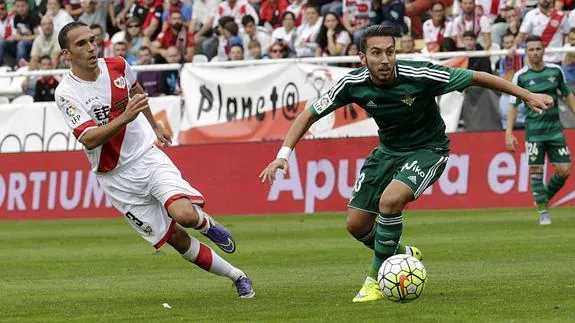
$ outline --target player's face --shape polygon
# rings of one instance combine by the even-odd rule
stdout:
[[[395,80],[395,72],[396,54],[394,40],[392,37],[386,36],[382,36],[378,37],[371,37],[367,39],[366,53],[360,52],[360,57],[362,64],[367,66],[373,81],[378,85],[389,84]]]
[[[97,49],[96,38],[90,29],[84,25],[68,32],[69,49],[62,50],[63,52],[71,62],[72,66],[85,69],[93,69],[97,68]]]
[[[544,53],[544,48],[542,43],[538,41],[531,41],[526,44],[526,49],[528,58],[530,62],[534,64],[538,64],[542,61]]]

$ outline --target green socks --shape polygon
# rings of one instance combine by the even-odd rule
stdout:
[[[380,267],[385,260],[396,253],[400,247],[399,243],[403,226],[401,213],[389,214],[380,213],[376,221],[377,224],[375,238],[375,251],[371,269],[370,270],[368,276],[377,279],[377,274]],[[405,246],[402,246],[403,252],[405,252]]]

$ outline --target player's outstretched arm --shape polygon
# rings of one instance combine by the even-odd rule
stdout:
[[[478,86],[509,94],[519,98],[533,111],[540,113],[554,106],[553,100],[549,95],[533,93],[510,82],[502,78],[483,72],[473,71],[472,81],[472,85]]]
[[[518,111],[517,106],[510,104],[509,107],[508,112],[507,125],[505,135],[506,148],[512,151],[516,151],[518,143],[518,139],[514,136],[513,131],[515,124]]]
[[[122,114],[104,126],[96,127],[89,130],[79,139],[80,143],[90,150],[95,148],[107,142],[120,132],[122,128],[137,117],[139,113],[148,107],[148,99],[147,95],[141,94],[137,94],[130,100]]]
[[[144,115],[154,131],[159,141],[163,143],[164,145],[169,146],[172,142],[170,134],[166,131],[164,127],[156,121],[148,104],[148,107],[142,111]],[[137,81],[135,85],[130,89],[130,97],[136,94],[142,94],[147,95],[145,89]]]
[[[291,152],[295,147],[311,126],[318,118],[313,115],[308,109],[305,109],[296,119],[290,128],[276,159],[269,164],[259,175],[263,184],[267,179],[272,184],[275,180],[275,174],[277,169],[282,169],[284,175],[288,170],[288,159]]]

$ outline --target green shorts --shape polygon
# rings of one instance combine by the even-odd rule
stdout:
[[[551,163],[556,164],[570,163],[571,162],[569,150],[565,138],[563,134],[559,138],[551,140],[534,142],[526,141],[526,150],[528,154],[528,162],[529,166],[543,166],[545,161],[545,155],[547,154]]]
[[[364,163],[353,189],[352,195],[348,206],[354,208],[377,214],[379,214],[379,200],[384,190],[390,183],[394,179],[399,180],[410,188],[416,200],[427,187],[431,186],[441,175],[445,168],[448,158],[448,152],[436,152],[429,150],[417,150],[410,154],[399,156],[386,154],[378,148],[375,148]]]

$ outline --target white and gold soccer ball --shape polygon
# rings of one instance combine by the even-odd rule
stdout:
[[[386,298],[394,302],[410,302],[415,300],[420,297],[424,289],[427,278],[426,270],[422,262],[412,256],[402,254],[398,254],[389,258],[383,263],[378,272],[378,283],[381,290]]]

